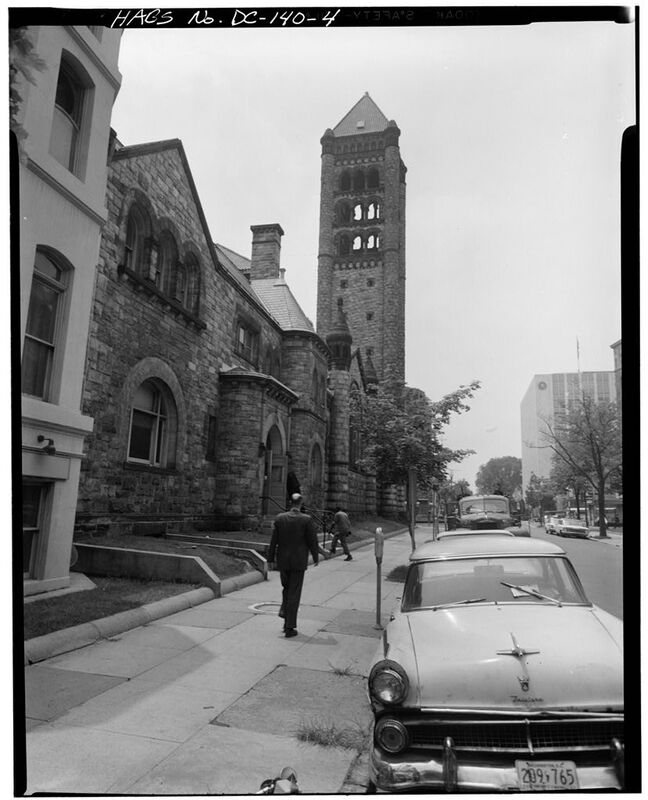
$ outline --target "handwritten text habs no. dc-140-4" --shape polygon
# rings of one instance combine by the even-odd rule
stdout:
[[[184,12],[182,20],[176,18],[177,10],[157,9],[149,10],[140,9],[136,10],[118,10],[111,24],[111,28],[124,27],[178,25],[194,26],[227,25],[234,27],[244,25],[281,26],[309,24],[315,24],[327,27],[334,23],[340,9],[317,12],[313,9],[277,11],[273,13],[268,10],[234,10],[230,19],[220,18],[210,15],[209,10],[188,10]]]

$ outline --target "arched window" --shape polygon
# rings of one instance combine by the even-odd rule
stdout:
[[[354,206],[353,211],[353,219],[356,221],[362,220],[363,214],[362,204],[358,203]]]
[[[367,219],[369,220],[378,219],[380,216],[380,205],[377,201],[373,201],[368,205],[367,212]]]
[[[150,379],[143,382],[136,391],[131,408],[128,449],[128,461],[160,467],[168,466],[170,451],[169,443],[173,403],[168,390],[157,380]]]
[[[162,291],[172,296],[174,295],[177,273],[178,254],[176,243],[172,234],[168,231],[163,231],[160,237],[160,241],[157,264],[154,272],[153,279],[157,287]]]
[[[322,451],[319,444],[315,443],[312,447],[309,467],[310,477],[310,483],[313,488],[321,488],[323,476],[323,462]]]
[[[320,387],[319,376],[317,370],[313,368],[311,387],[311,394],[313,401],[315,405],[320,405]]]
[[[351,187],[351,176],[349,171],[345,170],[341,175],[340,180],[340,190],[345,191],[349,190]]]
[[[369,234],[366,245],[367,249],[374,249],[375,247],[375,240],[376,238],[374,234]]]
[[[57,82],[55,102],[50,139],[50,154],[67,169],[73,173],[80,176],[83,171],[82,154],[84,116],[88,93],[92,86],[87,76],[82,76],[81,72],[73,65],[72,59],[64,54],[61,60]]]
[[[358,235],[354,237],[352,247],[353,251],[358,251],[362,249],[362,239],[360,235]]]
[[[281,375],[281,364],[280,359],[278,354],[275,354],[273,358],[271,375],[280,381]]]
[[[342,256],[350,254],[350,239],[348,235],[344,234],[339,237],[338,242],[338,254]]]
[[[184,277],[185,285],[183,297],[181,301],[185,308],[195,315],[198,315],[199,306],[200,284],[200,268],[199,263],[195,255],[189,253],[185,260],[184,268],[185,278]]]
[[[349,464],[352,469],[358,469],[358,462],[362,456],[362,403],[361,394],[357,383],[353,382],[350,388],[349,403]]]
[[[150,230],[150,222],[147,214],[138,205],[132,205],[129,211],[127,222],[124,264],[128,269],[141,274],[148,275],[147,254],[147,241]]]
[[[365,175],[362,170],[358,170],[354,173],[353,180],[353,189],[357,191],[360,190],[364,190],[365,186]]]
[[[347,224],[351,219],[351,208],[348,202],[339,203],[336,209],[336,220],[338,224]]]
[[[53,377],[60,368],[60,354],[64,331],[65,303],[71,270],[65,267],[52,256],[41,250],[36,251],[22,358],[22,392],[48,401],[51,397]]]
[[[367,178],[367,188],[375,188],[379,187],[379,171],[375,168],[373,168],[368,171]]]

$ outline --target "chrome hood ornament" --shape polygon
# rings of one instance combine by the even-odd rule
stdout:
[[[541,653],[539,650],[527,650],[521,647],[517,641],[513,633],[510,633],[513,644],[513,648],[509,650],[504,650],[496,651],[498,655],[510,655],[518,658],[522,658],[528,655]]]

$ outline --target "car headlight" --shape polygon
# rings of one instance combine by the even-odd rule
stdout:
[[[391,718],[382,718],[376,724],[374,731],[374,739],[377,746],[390,753],[396,754],[406,749],[409,744],[409,736],[406,727],[398,720]]]
[[[409,681],[407,675],[401,666],[394,661],[383,660],[374,665],[369,676],[369,692],[379,702],[386,705],[393,705],[401,703],[407,695],[409,687]]]

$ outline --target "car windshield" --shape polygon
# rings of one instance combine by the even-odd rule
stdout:
[[[481,498],[472,500],[468,499],[460,503],[461,514],[470,514],[487,512],[504,513],[508,513],[508,501],[504,498],[500,500],[496,498],[490,498],[488,499]]]
[[[576,577],[570,562],[564,557],[532,556],[505,556],[453,559],[421,562],[411,565],[406,581],[401,610],[406,611],[470,602],[505,603],[554,603],[589,604]]]

